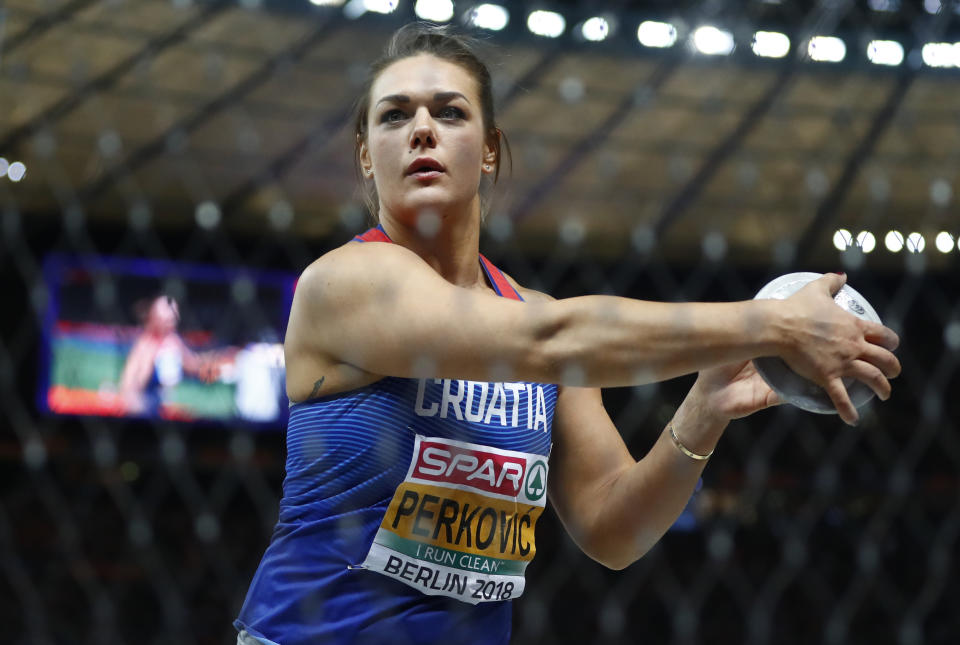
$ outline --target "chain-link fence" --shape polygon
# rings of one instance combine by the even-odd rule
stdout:
[[[485,36],[494,47],[499,115],[513,146],[513,173],[499,191],[480,248],[521,284],[562,298],[598,292],[668,302],[748,299],[772,276],[794,270],[843,270],[901,338],[902,373],[888,402],[868,404],[857,429],[783,405],[730,425],[683,516],[652,551],[626,571],[610,572],[581,554],[550,511],[538,525],[539,552],[514,612],[514,642],[951,643],[960,638],[955,553],[960,522],[960,369],[960,226],[955,203],[960,75],[932,64],[923,43],[949,42],[955,14],[937,3],[784,3],[621,4],[606,12],[611,42],[591,43],[573,34],[590,17],[590,7],[569,4],[567,34],[555,41],[527,34],[522,5],[512,5],[513,27]],[[231,643],[231,624],[273,529],[284,471],[283,399],[277,355],[296,276],[310,261],[367,227],[354,195],[349,109],[360,80],[391,30],[414,16],[412,6],[376,16],[373,3],[317,8],[278,2],[14,0],[0,7],[0,127],[3,309],[0,360],[3,483],[0,507],[0,618],[11,643]],[[636,458],[647,452],[692,382],[691,378],[605,392],[604,403]],[[193,366],[161,367],[137,390],[127,364],[141,329],[159,316],[164,303],[180,308],[180,334],[198,358]],[[683,45],[706,20],[727,21],[739,48],[728,55],[708,56]],[[749,33],[766,22],[793,29],[791,55],[774,61],[751,52]],[[850,54],[841,63],[813,62],[800,43],[814,34],[843,34]],[[890,32],[901,37],[907,51],[899,67],[871,66],[864,45]],[[661,49],[636,43],[637,23],[673,20],[676,46]],[[242,388],[264,394],[245,405]],[[456,21],[470,8],[455,2]],[[123,416],[133,399],[139,414]]]

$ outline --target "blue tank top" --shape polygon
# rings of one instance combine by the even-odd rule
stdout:
[[[524,569],[535,553],[534,527],[545,504],[552,422],[557,394],[556,385],[520,382],[501,383],[387,377],[363,388],[292,405],[288,424],[286,472],[278,522],[235,625],[264,641],[286,645],[329,643],[508,643],[510,635],[512,599],[522,594]],[[498,295],[522,300],[498,270],[481,255],[480,260]],[[361,241],[390,241],[379,227],[355,238]]]

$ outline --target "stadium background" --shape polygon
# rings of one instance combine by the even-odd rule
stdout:
[[[793,270],[842,270],[904,340],[899,354],[904,370],[890,402],[866,408],[859,428],[783,407],[731,424],[682,523],[643,559],[623,572],[608,572],[579,553],[549,512],[538,527],[539,555],[530,570],[529,590],[515,608],[514,642],[952,643],[960,636],[955,554],[960,523],[958,364],[960,357],[960,225],[955,196],[960,165],[960,51],[956,8],[950,1],[699,2],[505,3],[511,19],[503,31],[480,29],[494,64],[501,123],[513,147],[513,169],[496,194],[482,249],[520,282],[560,297],[604,292],[657,300],[746,299],[774,275]],[[41,265],[49,253],[156,259],[294,273],[368,224],[354,191],[349,113],[363,71],[393,29],[416,16],[412,1],[380,15],[376,1],[323,8],[301,1],[7,0],[0,8],[0,262],[4,300],[0,349],[2,495],[0,510],[0,622],[10,643],[231,643],[232,621],[276,518],[284,455],[282,431],[242,426],[51,416],[37,407],[44,321],[52,299]],[[654,386],[607,391],[605,402],[636,457],[648,449],[690,384],[689,377]],[[531,34],[526,17],[533,9],[552,9],[567,17],[558,39]],[[782,31],[792,44],[783,58],[759,57],[751,46],[756,30]],[[637,28],[644,20],[673,24],[676,43],[663,49],[638,43]],[[841,62],[811,61],[808,38],[835,35],[847,44]],[[902,42],[905,57],[898,65],[875,65],[867,54],[875,39]],[[736,48],[713,56],[697,50],[728,42],[720,35],[698,42],[696,28],[708,24],[729,30]],[[581,22],[606,15],[611,35],[600,43],[582,38]],[[114,307],[112,277],[103,271],[91,312]],[[474,4],[456,1],[453,21],[461,25]]]

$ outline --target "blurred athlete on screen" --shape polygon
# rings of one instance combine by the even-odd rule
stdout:
[[[144,319],[143,329],[128,353],[120,379],[119,392],[128,415],[156,415],[163,403],[164,388],[172,388],[180,382],[185,374],[193,376],[205,382],[215,381],[223,365],[229,361],[230,352],[195,352],[189,348],[177,330],[180,321],[179,304],[169,295],[158,295],[151,300]]]
[[[534,527],[548,497],[571,536],[588,555],[611,568],[623,568],[639,558],[661,537],[682,510],[727,422],[779,402],[748,362],[761,355],[781,355],[793,369],[825,387],[845,422],[858,418],[840,379],[849,376],[866,382],[885,400],[900,366],[892,352],[899,340],[890,329],[860,320],[836,307],[830,297],[845,281],[841,275],[828,275],[784,301],[668,304],[594,295],[558,301],[517,284],[478,253],[485,194],[505,160],[505,140],[494,118],[490,75],[468,40],[437,28],[409,25],[398,32],[372,70],[356,112],[356,161],[379,226],[314,261],[302,274],[293,302],[285,344],[288,395],[292,404],[287,435],[288,456],[279,521],[235,624],[241,643],[506,643],[510,638],[511,601],[524,593],[524,569],[536,552]],[[698,379],[653,447],[639,462],[633,459],[604,409],[599,388],[652,382],[699,371]]]

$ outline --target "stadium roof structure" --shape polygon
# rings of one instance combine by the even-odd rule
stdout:
[[[514,18],[502,32],[474,27],[491,46],[501,124],[513,149],[513,167],[498,193],[488,224],[491,235],[511,235],[533,249],[580,243],[602,254],[657,252],[671,260],[705,256],[741,264],[809,265],[868,262],[889,268],[920,261],[928,270],[946,266],[958,253],[957,183],[960,153],[960,46],[949,42],[957,17],[950,3],[848,2],[745,1],[732,3],[668,2],[552,3],[566,21],[559,39],[532,34],[529,13],[544,4],[503,3]],[[267,227],[319,239],[339,227],[364,225],[356,194],[350,121],[352,106],[366,69],[396,26],[417,18],[415,3],[356,1],[329,7],[290,1],[191,2],[187,0],[7,0],[0,12],[0,158],[0,207],[36,217],[178,228],[210,225],[251,235]],[[641,23],[662,25],[670,46],[640,42]],[[584,36],[589,17],[605,18],[608,38],[597,43]],[[477,3],[456,3],[452,22],[469,22]],[[834,41],[810,42],[816,35],[841,39],[845,52],[832,63]],[[779,58],[757,53],[758,42],[777,47],[788,39]],[[875,43],[902,42],[898,57]]]

